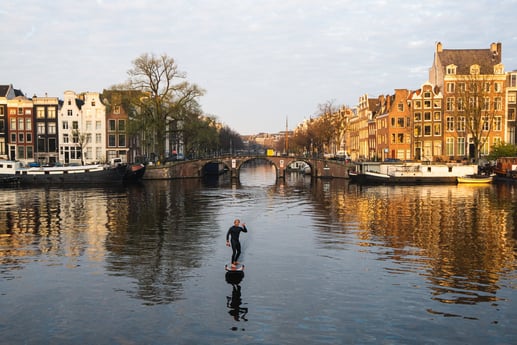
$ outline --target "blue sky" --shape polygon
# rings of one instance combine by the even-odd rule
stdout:
[[[327,0],[319,2],[312,0],[186,0],[182,1],[128,0],[15,0],[3,2],[0,8],[1,84],[12,84],[29,95],[63,97],[64,90],[101,92],[105,88],[126,81],[131,62],[143,53],[166,54],[175,59],[180,69],[186,73],[188,80],[206,90],[201,102],[203,110],[242,134],[284,131],[287,117],[290,129],[317,112],[318,105],[329,101],[354,107],[363,93],[375,98],[381,94],[390,94],[397,88],[416,89],[427,80],[437,41],[442,42],[444,49],[487,49],[492,42],[502,42],[503,61],[506,70],[517,70],[517,34],[515,18],[517,0],[471,0],[396,1],[382,0]]]

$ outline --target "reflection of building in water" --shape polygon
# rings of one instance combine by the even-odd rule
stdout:
[[[4,238],[12,249],[22,249],[18,254],[22,256],[29,254],[25,251],[34,251],[48,253],[56,253],[69,257],[74,257],[86,254],[90,260],[103,260],[105,253],[105,243],[108,231],[108,205],[111,201],[109,193],[95,189],[85,189],[33,188],[35,189],[11,190],[4,190],[0,195],[0,201],[3,205],[4,211],[0,213],[0,225],[3,232],[10,235]],[[127,219],[127,213],[120,204],[112,206],[112,214],[116,209],[119,219]],[[34,239],[26,234],[38,235],[38,246],[29,246]]]
[[[508,216],[508,211],[494,206],[490,187],[460,186],[440,186],[409,188],[405,187],[381,187],[367,191],[367,197],[361,199],[363,203],[358,207],[361,226],[361,239],[365,240],[365,244],[374,239],[383,241],[394,250],[389,255],[393,259],[407,262],[411,260],[411,250],[419,253],[417,257],[426,256],[434,259],[427,262],[430,273],[429,278],[433,283],[434,296],[437,300],[441,300],[440,295],[451,292],[447,287],[471,291],[465,295],[455,293],[455,297],[448,297],[446,303],[473,303],[492,299],[496,296],[482,296],[472,292],[483,288],[483,292],[494,293],[497,289],[498,272],[512,262],[511,256],[512,250],[507,240],[511,237],[511,230],[514,226]]]
[[[330,211],[331,217],[338,219],[341,227],[318,227],[319,236],[325,245],[334,244],[340,237],[344,242],[347,238],[339,235],[353,232],[360,240],[359,246],[378,248],[380,244],[387,249],[383,255],[386,259],[402,265],[401,269],[425,271],[433,291],[433,298],[439,301],[449,303],[475,303],[495,299],[501,272],[514,269],[514,238],[516,213],[512,196],[505,197],[501,190],[502,186],[487,186],[449,185],[447,186],[376,186],[357,189],[355,193],[341,193],[333,192],[330,200],[321,200],[325,209]],[[334,231],[333,235],[324,231]],[[467,291],[463,295],[457,291]]]

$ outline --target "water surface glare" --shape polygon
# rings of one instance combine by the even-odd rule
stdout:
[[[20,188],[0,190],[0,344],[517,344],[517,206],[517,188],[511,185],[469,186],[360,187],[345,180],[316,180],[294,173],[275,183],[275,169],[264,164],[243,168],[239,182],[225,176],[211,180],[145,181],[142,185],[116,188]],[[245,277],[225,276],[224,265],[230,261],[231,250],[225,246],[225,233],[236,217],[247,224],[249,232],[241,235]]]

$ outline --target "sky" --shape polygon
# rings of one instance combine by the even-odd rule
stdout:
[[[430,1],[354,0],[159,0],[14,0],[3,2],[0,8],[0,84],[11,84],[29,97],[46,95],[63,99],[65,90],[98,92],[126,81],[134,60],[143,54],[167,55],[175,60],[180,71],[186,72],[188,81],[206,90],[199,101],[204,112],[241,134],[273,133],[293,128],[318,113],[319,104],[329,103],[354,107],[360,96],[367,94],[371,98],[394,93],[395,89],[417,89],[428,80],[428,71],[433,62],[436,43],[441,42],[444,49],[488,49],[492,42],[502,42],[502,59],[506,71],[517,70],[517,32],[515,18],[517,0],[436,0]]]

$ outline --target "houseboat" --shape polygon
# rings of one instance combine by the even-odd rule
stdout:
[[[469,165],[457,163],[445,163],[436,164],[429,162],[359,162],[355,164],[355,170],[349,171],[349,176],[352,182],[363,184],[456,184],[458,177],[476,175],[478,171],[478,165]]]
[[[60,185],[67,184],[72,185],[76,184],[80,185],[89,184],[94,185],[105,184],[122,183],[128,180],[134,180],[141,177],[145,169],[145,165],[128,172],[128,166],[124,164],[114,166],[98,164],[85,165],[55,166],[50,167],[44,166],[24,166],[20,161],[4,160],[0,160],[0,182],[4,184],[35,185]]]

